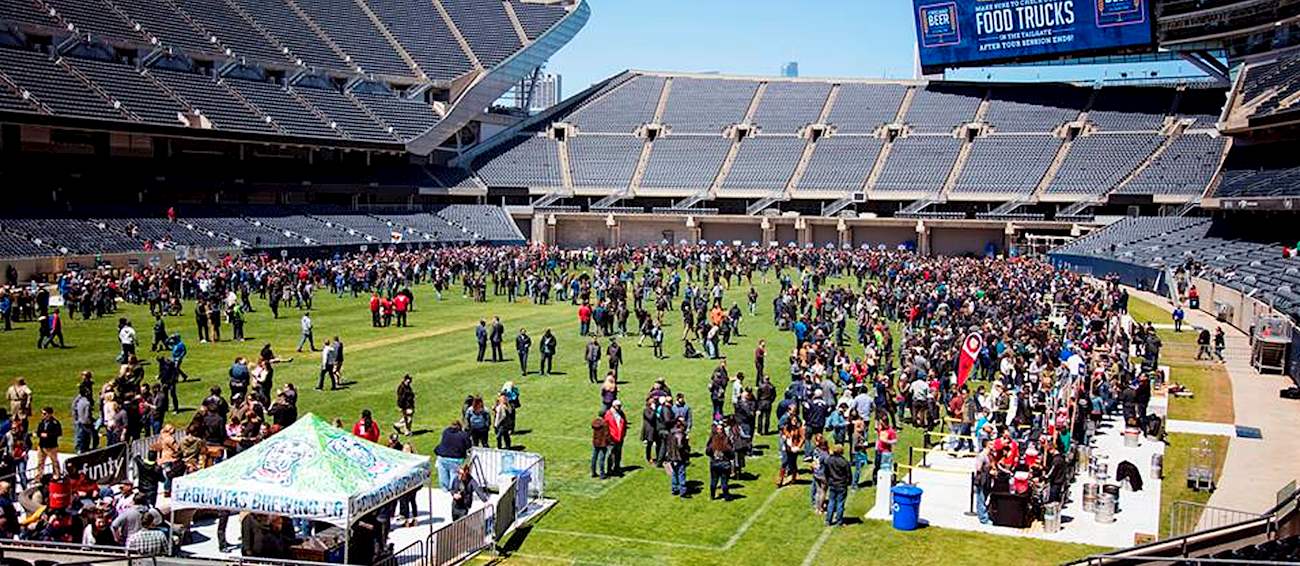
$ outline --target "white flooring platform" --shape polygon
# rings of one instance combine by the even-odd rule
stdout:
[[[966,514],[971,508],[971,475],[974,471],[975,457],[954,457],[941,452],[932,452],[928,460],[930,469],[915,469],[911,480],[923,490],[920,511],[921,522],[930,526],[1011,536],[1029,537],[1062,542],[1082,543],[1119,548],[1133,545],[1137,535],[1159,535],[1161,487],[1159,479],[1150,477],[1152,455],[1159,454],[1163,457],[1165,447],[1163,442],[1141,436],[1138,447],[1124,447],[1122,420],[1113,416],[1105,419],[1093,441],[1093,452],[1108,456],[1111,484],[1119,462],[1130,461],[1136,466],[1143,481],[1143,491],[1135,492],[1122,488],[1114,523],[1097,523],[1093,513],[1082,510],[1083,484],[1096,481],[1084,474],[1079,475],[1069,487],[1069,497],[1062,513],[1062,526],[1056,533],[1046,533],[1040,521],[1026,529],[981,524],[976,516]],[[890,520],[890,506],[877,503],[866,515],[867,519]]]

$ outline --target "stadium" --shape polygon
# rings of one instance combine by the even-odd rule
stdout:
[[[1300,564],[1299,349],[1291,344],[1300,316],[1300,216],[1300,11],[1294,0],[914,1],[903,14],[915,67],[909,78],[776,76],[622,66],[563,98],[551,70],[584,34],[610,33],[600,15],[629,9],[600,0],[0,0],[0,181],[10,190],[0,214],[0,361],[9,409],[0,409],[0,564],[550,564],[883,563]],[[660,10],[684,21],[710,9],[669,1]],[[842,7],[781,6],[836,20]],[[863,11],[890,23],[890,6]]]

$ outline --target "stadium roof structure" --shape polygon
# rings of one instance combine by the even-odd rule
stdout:
[[[44,0],[5,0],[0,22],[0,106],[6,121],[202,137],[248,137],[271,142],[402,150],[425,156],[482,114],[484,109],[571,40],[591,16],[584,0]]]

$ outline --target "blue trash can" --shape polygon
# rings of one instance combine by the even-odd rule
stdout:
[[[917,529],[919,525],[919,508],[923,491],[920,487],[912,485],[901,484],[892,488],[892,521],[894,529],[902,531],[909,531]]]

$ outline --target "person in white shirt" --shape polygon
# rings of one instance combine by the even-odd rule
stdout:
[[[121,345],[121,354],[122,362],[125,362],[130,356],[135,354],[136,342],[136,332],[128,319],[123,318],[119,320],[119,341]]]
[[[297,349],[298,352],[302,352],[304,344],[310,346],[310,350],[313,352],[317,351],[314,345],[313,334],[313,322],[309,313],[304,313],[301,320],[301,337]]]

